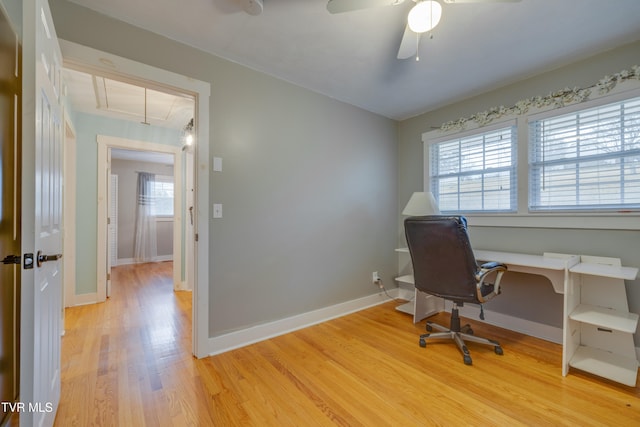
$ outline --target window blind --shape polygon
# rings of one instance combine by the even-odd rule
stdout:
[[[556,210],[570,210],[635,209],[640,208],[640,97],[549,118],[532,121],[529,126],[529,209],[533,211]]]
[[[156,175],[152,185],[151,192],[155,202],[153,206],[153,214],[157,216],[174,216],[174,187],[173,176]]]
[[[512,212],[517,210],[516,159],[516,125],[511,125],[500,129],[482,130],[477,133],[435,143],[430,146],[430,176],[431,190],[438,201],[441,212],[471,213],[476,212]]]

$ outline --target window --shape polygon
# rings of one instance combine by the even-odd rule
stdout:
[[[433,143],[430,147],[430,180],[431,190],[438,201],[441,212],[459,212],[463,213],[480,212],[513,212],[517,210],[516,161],[516,125],[512,124],[491,130],[481,129],[479,133]]]
[[[533,211],[572,210],[623,210],[640,208],[640,97],[558,116],[532,121],[529,126],[529,208]]]
[[[155,180],[151,183],[152,195],[154,202],[152,206],[153,208],[153,214],[156,216],[168,216],[172,217],[174,214],[174,185],[172,176],[166,176],[156,175]]]

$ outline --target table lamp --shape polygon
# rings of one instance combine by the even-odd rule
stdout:
[[[403,215],[408,216],[440,215],[440,211],[433,195],[431,192],[414,192],[407,204],[402,212]]]

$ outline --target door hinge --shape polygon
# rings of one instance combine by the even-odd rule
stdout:
[[[107,279],[108,281],[111,280],[111,274],[109,273],[107,273]]]
[[[195,242],[198,242],[199,238],[198,233],[195,233]]]
[[[111,223],[111,219],[109,218],[107,218],[107,225],[110,225]]]

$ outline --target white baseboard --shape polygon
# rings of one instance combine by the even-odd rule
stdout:
[[[205,354],[212,355],[223,353],[235,349],[320,323],[355,312],[390,301],[390,299],[384,292],[353,300],[275,321],[258,325],[210,338],[207,343]],[[390,295],[396,298],[397,289],[387,291]]]
[[[173,259],[173,255],[163,255],[161,256],[154,257],[151,261],[138,261],[137,262],[135,258],[119,258],[116,262],[116,266],[124,265],[128,265],[141,263],[152,262],[157,262],[172,261]]]
[[[192,291],[192,289],[189,289],[186,281],[181,281],[175,289],[177,291]]]
[[[384,303],[390,301],[388,297],[383,292],[376,294],[280,320],[236,331],[216,337],[209,338],[205,354],[212,355],[218,354],[281,335]],[[467,305],[460,309],[460,315],[468,318],[556,343],[562,344],[562,329],[487,310],[485,310],[485,321],[479,319],[479,307]],[[70,307],[97,303],[97,294],[93,293],[74,295],[74,300]],[[401,289],[396,288],[387,291],[392,298],[400,298]],[[635,347],[637,358],[640,362],[640,347]],[[445,310],[450,312],[452,306],[448,303]]]
[[[73,300],[68,303],[66,307],[94,304],[98,302],[97,293],[93,292],[94,293],[81,294],[77,294],[73,295]]]
[[[480,308],[472,305],[465,305],[459,309],[459,314],[464,317],[470,318],[475,320],[524,334],[556,343],[562,344],[562,337],[563,333],[562,328],[555,327],[548,325],[535,322],[484,309],[485,321],[479,319]],[[449,313],[451,310],[451,304],[447,303],[446,309]]]
[[[206,354],[213,355],[218,354],[271,338],[364,309],[389,301],[389,298],[383,292],[370,296],[301,314],[280,320],[259,325],[213,337],[208,339]],[[485,310],[485,323],[511,330],[553,342],[562,344],[562,329],[499,313]],[[472,306],[465,306],[460,309],[460,314],[465,317],[478,319],[480,311],[478,307]],[[401,290],[397,288],[387,292],[396,299]],[[449,305],[446,311],[451,311]]]

